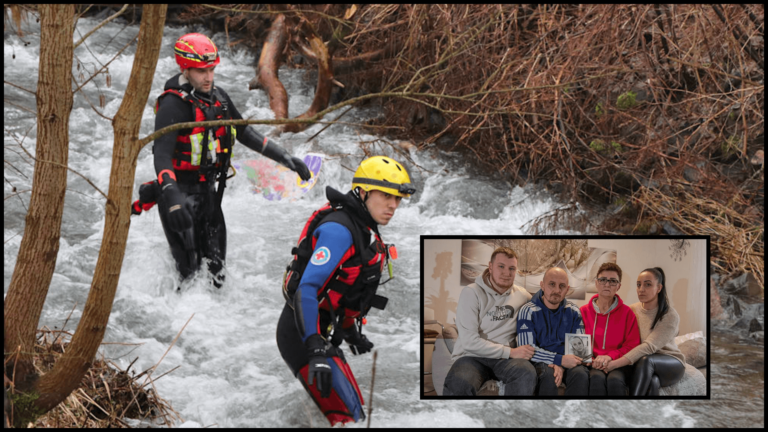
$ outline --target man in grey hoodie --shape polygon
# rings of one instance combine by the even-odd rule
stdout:
[[[533,394],[537,381],[536,371],[530,361],[535,349],[529,345],[516,347],[517,317],[519,309],[532,298],[525,289],[514,285],[514,279],[517,269],[517,255],[511,248],[500,247],[493,252],[489,266],[473,283],[463,289],[459,299],[456,317],[458,336],[452,355],[454,362],[445,379],[443,395],[475,395],[485,381],[493,379],[502,381],[504,385],[504,395],[516,395],[529,396]]]

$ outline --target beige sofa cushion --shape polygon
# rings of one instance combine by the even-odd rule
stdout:
[[[701,371],[689,364],[685,364],[685,373],[681,381],[671,386],[665,387],[661,387],[659,391],[659,396],[706,396],[706,378]]]
[[[702,337],[696,337],[696,338],[688,340],[677,346],[685,356],[686,362],[687,363],[697,368],[706,366],[706,340]]]

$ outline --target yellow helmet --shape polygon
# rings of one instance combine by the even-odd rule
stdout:
[[[407,198],[417,191],[410,182],[409,175],[403,166],[394,160],[384,156],[373,156],[361,162],[355,173],[352,183],[353,190],[358,186],[366,191],[377,190],[393,195]]]

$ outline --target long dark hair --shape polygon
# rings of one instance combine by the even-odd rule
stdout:
[[[670,308],[666,288],[666,280],[664,271],[659,267],[652,268],[648,268],[640,272],[648,272],[654,275],[658,283],[663,286],[657,296],[658,298],[658,307],[656,316],[651,327],[652,330],[658,321],[660,321]]]

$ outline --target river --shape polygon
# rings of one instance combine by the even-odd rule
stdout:
[[[102,353],[124,368],[137,357],[132,369],[138,372],[157,364],[185,324],[190,321],[153,376],[178,368],[155,383],[158,392],[184,418],[179,426],[257,427],[324,426],[328,424],[280,357],[275,341],[276,322],[284,303],[280,290],[281,276],[302,226],[310,214],[325,203],[324,187],[348,190],[354,168],[365,156],[358,143],[366,142],[373,153],[384,152],[407,165],[420,192],[402,203],[391,223],[381,230],[385,242],[397,244],[399,259],[394,263],[396,278],[382,288],[390,302],[385,311],[373,311],[365,330],[378,351],[372,427],[626,426],[661,427],[764,426],[763,348],[734,343],[732,336],[712,336],[712,401],[420,401],[419,235],[457,234],[524,234],[523,224],[555,208],[556,201],[539,192],[512,186],[502,180],[468,169],[459,155],[435,149],[411,152],[409,161],[394,152],[385,138],[364,133],[350,125],[338,124],[306,143],[323,125],[295,134],[283,134],[278,141],[295,155],[317,152],[327,155],[317,187],[296,202],[270,201],[251,193],[245,176],[237,176],[230,182],[222,205],[228,227],[227,280],[225,288],[217,291],[202,277],[185,284],[181,294],[174,292],[173,264],[156,209],[137,217],[133,215],[117,293],[105,340]],[[67,328],[75,329],[85,303],[100,246],[104,221],[104,198],[80,177],[69,173],[60,250],[40,325],[60,326],[76,304]],[[95,113],[81,94],[76,94],[70,122],[70,166],[107,191],[112,149],[112,124]],[[36,109],[32,95],[5,85],[4,197],[31,188],[32,168],[9,133],[15,134],[32,153],[35,147],[35,116],[17,106]],[[273,118],[265,92],[245,90],[253,74],[254,56],[246,51],[222,49],[222,62],[216,69],[216,83],[227,91],[244,117]],[[4,40],[4,80],[34,91],[38,78],[39,26],[32,17],[24,27],[24,37],[6,33]],[[139,31],[137,26],[109,23],[75,51],[83,70],[92,71],[108,60]],[[100,76],[82,89],[93,103],[105,96],[104,116],[113,117],[119,107],[133,62],[134,44],[110,65],[111,86]],[[20,243],[29,196],[27,192],[4,200],[4,294],[8,289]],[[171,52],[174,40],[187,31],[166,26],[161,53],[140,133],[142,137],[153,131],[153,103],[166,80],[178,71]],[[303,71],[284,68],[279,72],[290,97],[290,116],[297,116],[311,104],[314,85]],[[367,402],[371,379],[371,356],[347,356]],[[139,155],[134,194],[137,198],[138,185],[155,177],[150,144]],[[343,118],[347,122],[360,122],[377,115],[375,108],[354,109]],[[86,17],[78,22],[76,41],[98,22]],[[235,158],[259,157],[242,146],[235,147]],[[219,47],[227,46],[223,34],[213,36]],[[746,360],[733,363],[734,355]],[[263,133],[271,128],[256,126]]]

